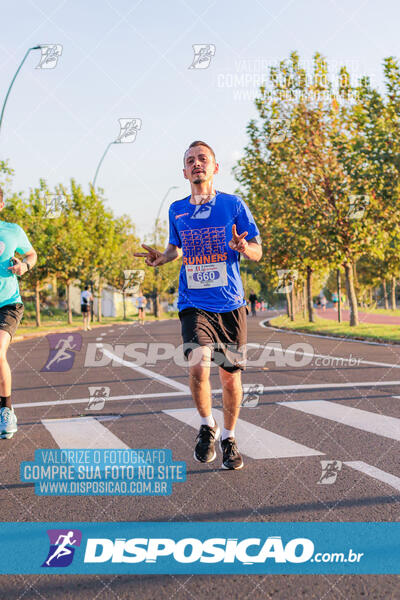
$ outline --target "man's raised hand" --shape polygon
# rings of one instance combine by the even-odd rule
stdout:
[[[143,253],[135,253],[134,256],[139,257],[144,257],[147,265],[154,267],[164,264],[166,262],[166,258],[164,254],[157,250],[142,243],[142,247],[147,251]]]
[[[246,252],[248,246],[248,242],[244,239],[249,233],[246,231],[240,235],[238,234],[236,228],[235,223],[232,227],[232,238],[229,243],[229,247],[233,250],[235,250],[241,253]]]

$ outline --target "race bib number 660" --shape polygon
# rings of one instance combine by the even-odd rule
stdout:
[[[225,262],[218,262],[220,263],[215,263],[196,265],[185,265],[188,289],[197,289],[214,287],[227,286],[227,271]]]

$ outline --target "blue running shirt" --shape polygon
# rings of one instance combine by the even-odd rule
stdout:
[[[17,276],[7,269],[11,266],[10,261],[16,251],[21,254],[25,254],[32,249],[31,245],[26,234],[20,226],[14,223],[0,221],[0,307],[10,304],[22,303],[19,291]]]
[[[242,199],[235,195],[230,195],[218,191],[212,200],[200,205],[190,204],[190,196],[171,204],[169,212],[169,243],[181,248],[183,252],[182,264],[180,272],[178,308],[181,312],[184,308],[195,307],[211,312],[223,313],[234,310],[246,304],[239,266],[240,253],[229,248],[228,244],[232,237],[232,227],[234,223],[239,235],[247,231],[246,241],[260,235],[250,210]]]

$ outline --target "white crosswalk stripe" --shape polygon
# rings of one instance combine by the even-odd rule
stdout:
[[[128,446],[95,418],[86,417],[63,419],[43,419],[42,423],[50,433],[56,442],[60,449],[65,449],[97,448],[104,449],[126,449],[130,447]]]
[[[338,423],[385,437],[400,441],[400,419],[371,412],[341,404],[329,401],[314,401],[279,402],[280,405],[315,416],[334,421]]]
[[[304,415],[308,414],[326,419],[370,433],[394,440],[400,440],[400,419],[367,411],[328,401],[294,401],[276,403],[297,411]],[[88,417],[43,419],[42,423],[60,448],[97,448],[126,449],[130,447],[99,421],[107,421],[107,417]],[[278,434],[240,418],[236,427],[236,436],[241,454],[254,459],[274,459],[324,456],[323,448],[316,449],[305,446],[292,439]],[[400,477],[360,460],[343,461],[344,466],[357,471],[380,483],[400,492]],[[196,430],[199,428],[199,417],[196,408],[183,408],[181,409],[164,409],[163,413]],[[221,410],[213,409],[213,414],[221,429],[223,425],[223,414]]]
[[[236,437],[241,453],[255,459],[263,459],[280,458],[297,457],[321,455],[323,453],[303,445],[263,428],[248,422],[242,419],[238,419],[235,432]],[[180,409],[163,410],[164,413],[179,420],[195,429],[199,429],[199,417],[196,408],[186,408]],[[223,414],[220,410],[213,409],[213,415],[221,429],[223,425]]]
[[[346,461],[344,464],[373,478],[388,485],[397,490],[400,491],[400,478],[384,471],[378,468],[368,464],[362,461]]]

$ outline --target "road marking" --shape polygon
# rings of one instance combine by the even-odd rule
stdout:
[[[113,401],[120,401],[141,399],[145,399],[169,397],[184,397],[189,395],[184,392],[164,392],[160,393],[138,394],[131,395],[115,396],[106,398],[106,403]],[[25,403],[13,403],[13,407],[19,408],[33,408],[41,406],[55,406],[60,405],[81,404],[89,402],[89,396],[84,398],[48,401]]]
[[[236,437],[240,452],[254,459],[265,459],[309,456],[322,455],[323,453],[305,446],[246,421],[238,419],[235,430]],[[199,417],[196,408],[186,408],[184,409],[175,409],[163,410],[164,413],[179,420],[197,430],[199,427]],[[219,410],[213,409],[213,415],[221,429],[223,426],[223,413]]]
[[[396,364],[390,363],[386,363],[371,361],[360,359],[354,359],[354,357],[348,358],[321,354],[302,352],[300,349],[296,351],[282,348],[282,354],[286,353],[296,354],[300,353],[300,354],[314,358],[326,358],[335,360],[340,361],[350,361],[356,360],[357,366],[361,364],[366,364],[370,365],[394,368],[400,368],[400,363]],[[272,349],[276,352],[280,352],[280,349],[274,346],[265,345],[256,343],[249,343],[248,346],[251,347],[265,348]]]
[[[277,384],[274,386],[264,386],[262,391],[274,391],[278,392],[280,391],[295,390],[332,389],[365,387],[396,386],[400,386],[400,381],[371,381],[369,382],[358,382],[336,383],[305,384],[298,384],[281,386]]]
[[[302,384],[282,386],[277,385],[273,386],[264,386],[263,393],[268,392],[275,392],[277,393],[289,391],[304,390],[306,391],[330,389],[338,389],[350,387],[356,389],[360,387],[400,386],[400,381],[390,381],[388,382],[381,381],[377,382],[365,382],[322,384]],[[115,396],[107,398],[107,402],[128,400],[175,397],[184,397],[191,396],[190,388],[185,391],[166,392],[143,394],[137,394],[121,396]],[[50,406],[76,404],[88,403],[89,397],[84,398],[46,401],[19,403],[12,402],[15,408],[32,408],[42,406]],[[211,395],[217,396],[222,394],[222,389],[213,389]],[[290,404],[301,402],[294,400]]]
[[[100,448],[125,449],[130,448],[125,443],[112,433],[109,429],[103,426],[95,417],[86,417],[59,419],[43,419],[42,423],[50,433],[60,448],[66,448],[70,449],[79,448]]]
[[[362,461],[345,461],[344,464],[356,470],[368,475],[373,478],[377,480],[387,484],[400,492],[400,478],[384,471],[378,468],[368,464]]]
[[[381,436],[396,440],[400,440],[400,419],[371,412],[329,401],[324,400],[320,401],[314,401],[286,402],[279,402],[278,404],[319,417],[330,420]]]
[[[189,386],[182,384],[160,374],[149,370],[143,367],[137,366],[133,363],[120,358],[107,350],[103,348],[99,345],[104,354],[122,365],[132,369],[146,376],[156,380],[162,383],[179,391],[191,394]]]

